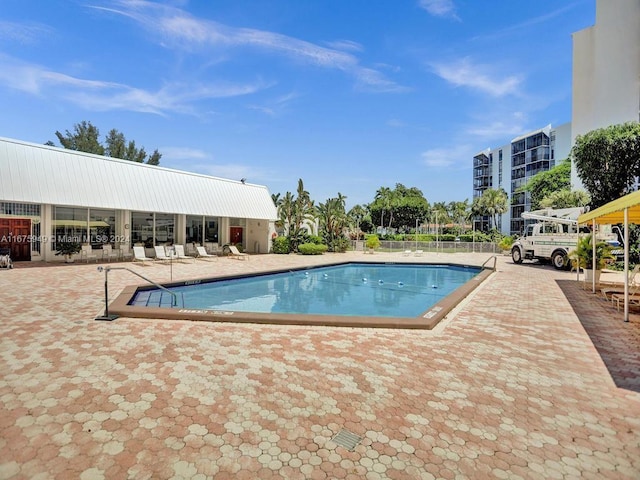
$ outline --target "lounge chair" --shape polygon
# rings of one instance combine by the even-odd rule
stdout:
[[[621,301],[624,305],[625,298],[624,293],[615,293],[611,295],[611,301],[616,304],[616,307],[619,312]],[[640,306],[640,294],[636,293],[632,295],[630,291],[628,299],[629,299],[629,306]]]
[[[164,262],[171,261],[171,256],[168,256],[164,246],[154,246],[155,254],[155,260]]]
[[[416,256],[422,256],[424,252],[423,251],[423,250],[418,249],[420,250],[416,250],[414,254]]]
[[[196,248],[197,256],[198,259],[211,260],[216,259],[217,261],[217,257],[218,256],[207,253],[205,247],[201,246],[197,246]]]
[[[237,247],[233,245],[229,245],[228,247],[230,252],[230,257],[238,259],[247,260],[249,259],[249,254],[241,252],[237,249]]]
[[[175,245],[174,248],[174,258],[179,261],[184,260],[189,260],[193,261],[196,260],[192,257],[185,255],[184,246],[182,245]]]
[[[133,248],[134,256],[133,260],[139,262],[140,262],[144,265],[146,265],[150,264],[153,260],[152,258],[146,257],[145,250],[143,246],[134,246]]]
[[[97,261],[97,255],[93,253],[92,245],[88,244],[86,245],[82,245],[81,248],[81,259],[85,259],[88,264],[89,260]]]
[[[410,256],[412,252],[411,250],[404,250],[403,255],[404,256]]]
[[[118,256],[118,252],[114,251],[111,245],[109,244],[104,244],[102,247],[102,260],[104,261],[105,259],[110,262],[112,258],[117,260]]]
[[[611,283],[601,287],[601,291],[602,295],[606,300],[610,300],[613,294],[624,294],[624,283],[617,282],[615,283]],[[640,270],[640,264],[637,264],[632,270],[628,272],[628,276],[629,294],[633,294],[640,293],[640,285],[638,285],[636,281],[636,277]]]

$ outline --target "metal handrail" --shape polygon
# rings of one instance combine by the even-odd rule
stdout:
[[[490,257],[480,266],[483,268],[485,268],[486,264],[492,259],[493,259],[493,264],[492,271],[496,271],[497,257],[497,255],[494,255]]]
[[[118,317],[115,315],[109,315],[108,308],[108,273],[112,270],[125,270],[139,277],[160,289],[169,293],[172,297],[172,307],[178,305],[177,294],[173,292],[165,287],[133,270],[126,267],[109,267],[97,266],[98,273],[99,272],[105,271],[105,312],[104,316],[95,318],[97,320],[113,320]]]

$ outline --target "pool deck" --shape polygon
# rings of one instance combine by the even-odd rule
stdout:
[[[640,479],[640,316],[632,314],[627,324],[617,309],[575,281],[575,273],[554,271],[550,266],[514,265],[508,257],[498,256],[497,271],[432,330],[413,330],[244,324],[120,318],[112,322],[93,321],[104,311],[104,273],[96,272],[96,264],[52,265],[17,264],[14,270],[0,270],[0,479],[374,479],[496,478],[503,479]],[[332,263],[343,260],[408,261],[481,265],[490,254],[425,254],[420,257],[403,257],[400,253],[364,255],[360,252],[313,257],[268,255],[252,256],[247,262],[230,259],[145,267],[130,263],[118,263],[159,282]],[[126,286],[142,282],[125,270],[109,272],[109,293],[112,298]]]

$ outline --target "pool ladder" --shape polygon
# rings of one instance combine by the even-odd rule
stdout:
[[[483,268],[491,268],[491,270],[495,272],[496,270],[497,259],[497,255],[493,255],[487,259],[481,266]],[[487,267],[487,264],[488,262],[493,259],[493,267]]]

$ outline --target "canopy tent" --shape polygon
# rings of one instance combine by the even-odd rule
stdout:
[[[629,322],[629,286],[628,282],[629,262],[629,231],[628,227],[629,223],[640,224],[640,191],[636,191],[606,204],[594,210],[578,216],[578,225],[589,224],[593,225],[595,232],[595,225],[612,224],[624,224],[624,276],[625,280],[624,285],[624,321]]]

